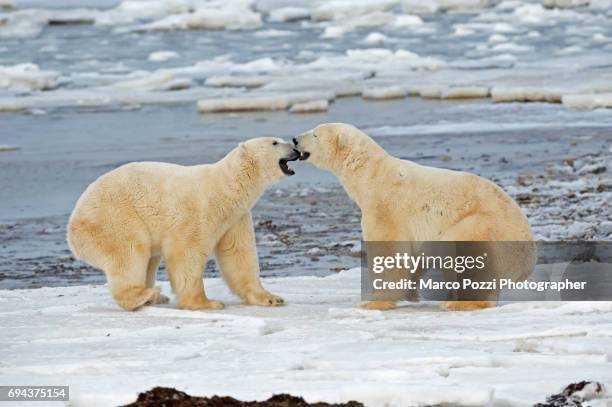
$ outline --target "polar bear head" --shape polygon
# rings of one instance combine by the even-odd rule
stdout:
[[[359,144],[371,139],[364,133],[352,125],[341,123],[330,123],[320,125],[311,130],[301,134],[292,140],[301,154],[300,160],[307,160],[315,166],[325,170],[335,171]]]
[[[258,169],[267,180],[274,181],[286,176],[294,175],[294,171],[289,167],[288,162],[297,160],[300,156],[299,151],[295,149],[293,145],[279,138],[267,137],[261,137],[248,140],[239,144],[239,149],[243,163]]]

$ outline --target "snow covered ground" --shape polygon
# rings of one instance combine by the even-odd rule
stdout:
[[[0,12],[0,112],[85,106],[110,108],[148,104],[191,103],[201,100],[202,111],[291,109],[297,103],[292,112],[319,111],[339,96],[361,96],[367,99],[402,98],[408,96],[459,100],[490,97],[495,102],[517,102],[540,101],[562,104],[569,109],[611,108],[612,74],[609,68],[612,48],[611,0],[383,0],[379,1],[235,0],[125,0],[120,3],[106,0],[19,0],[11,2],[2,1],[0,5],[14,3],[13,7]],[[316,109],[302,107],[302,103],[316,102]],[[291,102],[299,94],[302,100]]]
[[[218,278],[205,280],[209,297],[226,301],[227,308],[223,311],[195,312],[176,310],[173,305],[149,307],[131,314],[118,309],[104,286],[82,286],[3,291],[0,296],[0,381],[4,384],[31,384],[70,385],[71,406],[108,406],[134,401],[137,393],[157,385],[172,386],[195,395],[225,394],[244,399],[262,399],[281,391],[303,396],[309,401],[359,400],[370,406],[398,406],[439,404],[511,406],[525,406],[538,402],[572,382],[591,379],[612,386],[612,302],[577,303],[516,303],[478,312],[448,313],[438,311],[434,303],[409,304],[393,312],[364,311],[354,307],[359,301],[360,269],[354,269],[326,277],[299,277],[266,279],[264,285],[287,300],[288,306],[271,309],[239,305]],[[603,406],[606,400],[596,400],[592,405]]]

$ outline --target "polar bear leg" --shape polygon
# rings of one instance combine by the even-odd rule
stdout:
[[[259,277],[259,267],[253,226],[250,212],[244,216],[223,235],[215,248],[216,258],[224,278],[231,290],[248,304],[266,306],[278,306],[284,304],[284,300],[266,291],[262,286]]]
[[[363,237],[365,242],[388,242],[383,246],[378,246],[370,247],[367,253],[368,259],[368,263],[371,264],[371,258],[378,255],[388,256],[391,253],[399,252],[400,248],[394,251],[395,246],[394,242],[399,242],[409,240],[403,237],[393,221],[391,219],[378,217],[370,218],[363,216],[362,219]],[[417,300],[413,293],[403,292],[400,290],[393,290],[380,293],[384,299],[374,297],[372,301],[366,302],[360,305],[361,309],[387,311],[395,309],[397,301],[407,298],[400,298],[407,294],[411,296],[410,300]],[[393,278],[398,279],[410,277],[406,273],[395,270],[392,272],[387,273],[387,278],[390,282]],[[382,250],[379,254],[372,249],[378,249]]]
[[[155,288],[156,276],[157,272],[161,258],[160,256],[152,256],[149,260],[147,268],[146,285],[147,288]],[[169,298],[161,293],[155,303],[158,304],[166,304],[169,302]]]
[[[146,288],[146,276],[148,260],[148,255],[132,253],[113,260],[113,264],[105,268],[105,271],[111,292],[113,297],[120,307],[129,311],[133,311],[148,303],[157,303],[159,300],[160,292],[160,288]]]
[[[496,240],[493,230],[491,220],[484,216],[478,214],[474,214],[463,219],[446,231],[440,239],[444,241],[491,241]],[[499,291],[490,292],[490,298],[474,301],[445,301],[440,304],[440,309],[446,311],[467,311],[496,307]]]
[[[206,261],[206,256],[200,254],[200,249],[183,246],[174,244],[171,248],[164,249],[164,257],[171,286],[177,297],[177,306],[182,309],[194,310],[213,309],[221,309],[225,307],[222,302],[210,300],[206,297],[202,275]]]

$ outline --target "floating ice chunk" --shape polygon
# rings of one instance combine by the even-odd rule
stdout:
[[[583,51],[583,48],[579,46],[575,45],[571,46],[565,47],[557,51],[557,54],[564,55],[579,53]]]
[[[517,59],[514,55],[508,54],[501,54],[494,57],[490,57],[478,59],[464,60],[453,61],[449,66],[460,69],[476,69],[499,68],[512,68],[515,64]]]
[[[278,110],[286,110],[289,106],[289,100],[284,96],[261,96],[257,97],[252,97],[211,99],[199,100],[197,106],[200,113],[235,111],[255,111]]]
[[[202,113],[236,111],[255,111],[278,110],[284,110],[293,105],[310,101],[323,99],[330,100],[334,98],[335,94],[328,92],[305,92],[303,93],[298,93],[282,95],[269,95],[242,97],[228,98],[203,99],[198,101],[198,110]]]
[[[381,11],[389,11],[397,4],[397,0],[382,0],[378,1],[364,0],[333,0],[322,3],[314,10],[311,18],[316,21],[324,21],[350,18]]]
[[[5,8],[9,9],[15,7],[15,1],[13,0],[0,0],[0,9]]]
[[[161,62],[167,61],[171,59],[178,58],[179,54],[173,51],[157,51],[151,53],[148,58],[150,61]]]
[[[392,23],[397,19],[393,13],[387,12],[376,11],[368,14],[358,16],[353,18],[349,21],[349,25],[353,27],[373,27],[386,25]]]
[[[254,88],[262,86],[270,82],[270,77],[266,76],[212,76],[207,79],[205,83],[210,86],[223,87],[239,87]]]
[[[455,86],[451,87],[445,86],[429,86],[431,87],[420,88],[417,93],[421,97],[427,99],[466,99],[487,98],[489,95],[489,88],[482,86]]]
[[[283,7],[271,11],[269,15],[269,20],[276,22],[289,22],[301,20],[310,18],[310,10],[305,8],[297,7]]]
[[[87,9],[98,8],[102,9],[107,8],[112,8],[118,6],[121,0],[55,0],[51,1],[47,0],[17,0],[13,2],[19,8],[55,8],[59,9],[82,8],[89,8]],[[0,0],[0,5],[2,4],[2,0]]]
[[[56,81],[59,77],[59,73],[52,71],[41,71],[37,65],[30,63],[24,63],[11,66],[6,66],[0,65],[0,89],[27,90],[44,90],[56,87]]]
[[[489,7],[492,3],[492,0],[438,0],[438,6],[440,10],[465,10],[480,9],[485,7]]]
[[[585,109],[608,108],[612,108],[612,93],[600,93],[598,94],[581,94],[563,95],[562,100],[563,105],[569,108],[576,109]]]
[[[169,91],[184,90],[192,87],[193,83],[190,78],[176,78],[164,83],[163,83],[154,90]]]
[[[425,99],[440,99],[444,87],[440,86],[426,86],[428,87],[420,88],[417,92],[418,96]]]
[[[157,71],[152,73],[148,73],[140,77],[119,82],[111,85],[114,88],[124,90],[162,90],[176,78],[171,72]]]
[[[392,40],[385,35],[379,32],[372,32],[368,34],[368,35],[364,40],[365,43],[370,44],[381,44],[392,41]]]
[[[247,8],[229,7],[216,9],[210,8],[199,9],[195,12],[168,16],[148,24],[145,24],[134,27],[133,30],[139,31],[160,30],[164,31],[179,30],[191,30],[202,29],[217,30],[226,29],[230,30],[243,29],[253,29],[262,26],[261,16]]]
[[[610,38],[609,38],[604,35],[600,33],[595,33],[592,38],[593,42],[599,43],[603,43],[610,42]]]
[[[405,98],[408,94],[407,90],[399,86],[389,86],[387,87],[375,87],[365,88],[362,92],[362,98],[367,99],[380,100]]]
[[[284,30],[268,29],[270,30],[261,30],[257,31],[254,35],[258,37],[266,38],[281,37],[293,36],[297,35],[295,33],[291,31]]]
[[[491,97],[494,102],[541,102],[560,103],[561,101],[562,92],[557,89],[533,87],[520,87],[510,88],[494,87],[491,91]]]
[[[452,35],[461,37],[462,36],[466,36],[475,34],[475,32],[473,29],[469,28],[462,24],[457,24],[459,25],[454,26],[454,31]]]
[[[437,1],[427,0],[403,0],[402,5],[403,11],[406,13],[420,15],[430,15],[434,14],[438,11],[439,7]]]
[[[313,247],[307,251],[307,254],[311,255],[315,255],[321,252],[321,249],[317,247]]]
[[[498,44],[492,47],[493,52],[494,51],[513,52],[517,52],[519,53],[524,52],[528,52],[533,51],[533,47],[529,46],[525,46],[516,44],[517,43],[507,42],[509,43],[504,43]]]
[[[455,87],[448,87],[441,90],[440,95],[440,99],[464,99],[487,98],[489,95],[489,88],[482,86],[459,86]]]
[[[402,3],[404,11],[408,13],[412,13],[422,15],[433,14],[438,11],[457,10],[473,10],[491,6],[495,2],[491,0],[403,0]]]
[[[590,3],[590,0],[543,0],[544,7],[549,8],[572,8],[587,5]]]
[[[501,34],[493,34],[488,38],[488,42],[492,42],[497,43],[504,42],[508,41],[508,38],[505,36]]]
[[[0,38],[33,38],[39,35],[47,24],[47,21],[40,12],[33,10],[28,10],[26,11],[20,11],[4,15],[0,15]]]
[[[327,111],[329,106],[328,100],[318,100],[293,104],[289,110],[292,113],[310,113]]]
[[[424,25],[423,19],[416,15],[412,15],[406,14],[404,15],[400,15],[396,16],[392,24],[395,27],[401,27],[420,26]]]
[[[330,26],[325,28],[324,32],[321,34],[320,38],[325,39],[334,39],[343,37],[346,32],[350,30],[350,28],[343,26]]]
[[[10,145],[4,144],[0,144],[0,152],[5,152],[14,151],[19,149],[19,146]]]

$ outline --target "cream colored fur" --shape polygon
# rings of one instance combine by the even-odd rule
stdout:
[[[155,286],[155,279],[160,259],[164,258],[172,289],[176,295],[178,308],[187,309],[218,309],[224,307],[222,303],[208,299],[205,293],[202,276],[207,258],[215,255],[228,286],[248,304],[271,306],[283,304],[283,300],[265,290],[260,283],[258,260],[250,211],[265,189],[284,176],[279,166],[279,160],[292,154],[293,146],[280,140],[271,138],[258,138],[242,143],[218,163],[192,166],[185,166],[156,162],[141,162],[126,164],[102,176],[90,185],[79,199],[69,221],[67,232],[68,243],[75,256],[104,271],[112,294],[117,303],[126,310],[134,310],[148,303],[164,303],[169,301]]]
[[[532,234],[526,218],[518,206],[500,187],[489,181],[473,174],[424,166],[391,156],[372,139],[360,130],[348,124],[324,124],[297,137],[299,151],[311,153],[307,161],[318,167],[333,172],[339,179],[348,194],[358,205],[362,212],[363,240],[370,241],[532,241]],[[495,268],[493,277],[524,278],[531,272],[535,263],[535,253],[529,249],[523,256],[499,256],[500,264]],[[494,297],[484,301],[447,301],[442,304],[442,308],[455,310],[484,308],[495,305],[498,295],[494,292]],[[362,305],[366,308],[379,309],[393,309],[394,301],[373,301]]]

